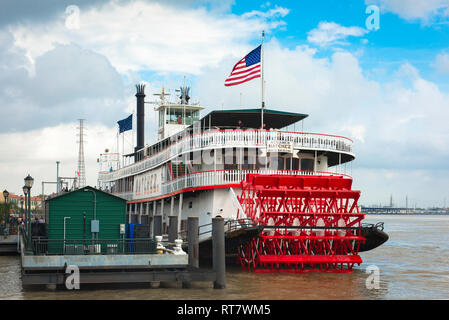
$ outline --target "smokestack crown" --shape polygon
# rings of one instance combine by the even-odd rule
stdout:
[[[137,84],[136,87],[136,92],[137,90],[136,96],[139,95],[145,95],[145,84]]]

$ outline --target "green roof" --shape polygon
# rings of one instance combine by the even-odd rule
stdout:
[[[255,109],[245,109],[223,110],[216,110],[211,112],[200,120],[202,127],[206,127],[237,128],[240,120],[243,128],[260,128],[261,122],[261,111],[260,107]],[[275,129],[280,129],[302,120],[308,116],[307,114],[288,112],[269,109],[264,109],[264,121],[266,129],[272,128]]]
[[[67,192],[62,192],[52,197],[47,198],[45,201],[52,201],[52,200],[79,192],[84,191],[84,189],[88,189],[98,193],[101,193],[106,195],[112,197],[119,199],[126,202],[126,200],[111,193],[103,191],[99,189],[94,188],[90,186],[86,186],[78,189],[72,190],[71,190]]]

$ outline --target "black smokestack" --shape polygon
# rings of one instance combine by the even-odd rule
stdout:
[[[137,100],[137,145],[135,149],[136,154],[135,155],[135,159],[136,161],[140,159],[139,155],[137,154],[137,150],[142,149],[144,146],[144,117],[145,119],[144,112],[144,102],[145,94],[144,92],[145,88],[145,84],[140,84],[136,85],[136,87],[137,92],[135,96],[136,96]]]

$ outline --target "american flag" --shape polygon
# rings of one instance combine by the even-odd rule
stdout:
[[[225,86],[231,86],[240,84],[246,82],[255,78],[261,77],[261,46],[259,46],[253,50],[237,63],[234,67],[230,75],[225,81]]]

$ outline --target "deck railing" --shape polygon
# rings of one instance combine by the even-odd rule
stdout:
[[[239,186],[241,181],[245,179],[247,174],[287,175],[300,175],[337,176],[352,179],[352,176],[342,173],[331,172],[313,171],[289,170],[263,169],[241,169],[231,169],[229,170],[215,170],[203,171],[185,174],[167,182],[163,182],[158,192],[141,192],[135,195],[132,191],[119,193],[114,193],[114,194],[127,200],[137,200],[145,198],[150,198],[162,196],[178,192],[181,190],[204,187],[228,187]]]
[[[340,136],[312,133],[260,130],[247,129],[249,130],[212,130],[204,132],[200,134],[193,134],[182,138],[153,155],[147,157],[143,160],[112,172],[100,172],[99,176],[99,180],[104,181],[110,181],[129,176],[148,170],[157,166],[168,160],[173,159],[185,153],[217,148],[248,147],[272,147],[289,145],[292,149],[311,150],[319,150],[333,152],[341,152],[352,154],[352,149],[353,141],[347,138]]]
[[[32,242],[33,255],[85,255],[106,254],[110,255],[115,254],[151,254],[156,253],[156,241],[151,238],[143,238],[139,239],[66,239],[33,239]]]
[[[160,191],[157,193],[148,194],[144,193],[139,196],[145,198],[170,194],[184,189],[213,186],[237,186],[245,179],[247,174],[290,175],[309,175],[332,176],[339,176],[347,178],[352,178],[348,175],[340,173],[313,171],[287,170],[264,169],[244,170],[233,169],[229,170],[216,170],[204,171],[186,174],[168,182],[162,183]],[[132,198],[132,193],[126,193],[128,201]],[[116,195],[122,196],[120,193]]]

